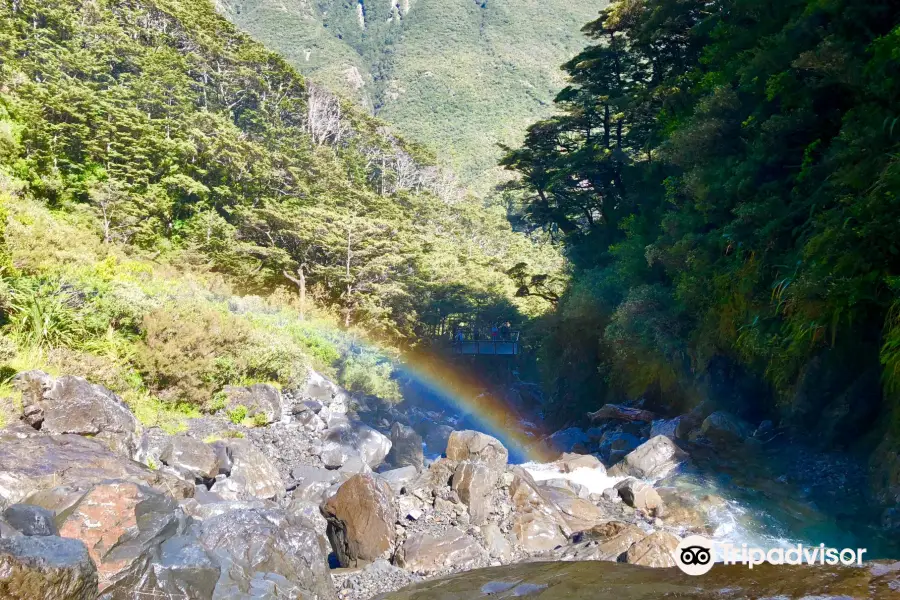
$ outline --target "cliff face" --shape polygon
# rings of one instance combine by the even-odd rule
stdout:
[[[430,147],[452,162],[466,182],[482,190],[499,179],[497,143],[514,144],[529,123],[550,114],[552,98],[565,82],[558,66],[585,45],[580,26],[596,17],[606,0],[573,3],[562,0],[512,0],[501,2],[478,0],[351,0],[217,0],[218,10],[236,25],[283,56],[309,78],[348,95],[375,114],[397,125],[406,135]]]

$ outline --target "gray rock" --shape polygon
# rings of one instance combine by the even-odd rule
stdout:
[[[599,453],[607,462],[607,464],[614,464],[623,458],[629,453],[641,445],[642,439],[630,433],[621,431],[607,431],[601,438],[599,442]]]
[[[97,597],[98,589],[97,571],[84,544],[80,541],[53,536],[31,537],[0,538],[0,597],[10,600],[92,600]]]
[[[25,504],[12,504],[3,513],[3,517],[9,525],[26,536],[58,536],[59,532],[54,519],[54,513],[40,506]]]
[[[519,545],[530,551],[540,551],[553,549],[565,543],[572,532],[563,514],[546,492],[540,489],[527,471],[516,466],[513,470],[514,477],[509,489],[514,511],[512,519],[512,531]]]
[[[504,562],[508,561],[512,558],[513,552],[512,546],[507,538],[496,524],[489,523],[482,527],[481,531],[484,538],[489,555],[493,558],[498,559]]]
[[[423,442],[422,437],[411,427],[395,422],[391,428],[391,449],[386,461],[395,467],[413,466],[418,469],[422,468],[424,463]]]
[[[218,440],[211,443],[210,446],[215,455],[217,464],[216,475],[230,475],[233,464],[229,454],[227,444],[222,440]]]
[[[13,527],[2,518],[0,518],[0,538],[18,537],[23,535],[22,533]]]
[[[296,500],[309,501],[318,504],[324,501],[326,490],[339,481],[340,475],[334,471],[306,465],[300,465],[293,468],[291,472],[291,478],[296,482],[296,486],[292,493],[292,498]]]
[[[676,564],[673,553],[677,548],[680,542],[679,538],[667,532],[657,531],[634,543],[626,552],[624,562],[648,567],[661,568],[674,567]]]
[[[327,425],[317,413],[312,411],[306,411],[294,416],[295,421],[307,431],[313,433],[324,431],[326,429]]]
[[[485,522],[490,512],[490,495],[500,473],[492,470],[487,464],[465,461],[458,464],[451,481],[451,487],[458,495],[461,501],[468,507],[472,524],[479,525]]]
[[[580,498],[587,499],[590,497],[590,490],[585,486],[577,483],[569,479],[557,478],[546,480],[539,482],[540,487],[555,488],[569,492]]]
[[[687,461],[687,454],[678,447],[668,437],[660,435],[652,438],[628,454],[608,471],[611,476],[629,476],[644,479],[655,479],[662,478],[682,464]]]
[[[359,450],[360,454],[368,465],[373,469],[381,465],[390,451],[392,446],[391,440],[386,436],[374,429],[365,425],[360,425],[357,429],[357,434],[359,441]]]
[[[179,499],[192,496],[194,492],[194,485],[179,478],[161,471],[155,471],[112,452],[103,444],[78,435],[40,435],[21,437],[5,432],[0,432],[0,505],[22,502],[34,494],[66,485],[88,487],[92,484],[107,480],[126,480],[164,490]]]
[[[456,461],[465,461],[482,462],[495,471],[502,470],[506,466],[508,458],[508,451],[499,440],[491,436],[472,430],[455,431],[450,435],[446,451],[447,458]]]
[[[322,600],[333,600],[336,596],[330,576],[326,557],[322,551],[315,532],[277,510],[239,510],[212,517],[199,525],[197,535],[201,546],[220,562],[221,572],[213,598],[279,597],[288,598],[318,598]]]
[[[216,450],[202,441],[186,435],[178,435],[170,439],[160,455],[160,460],[164,463],[191,480],[211,480],[220,472],[220,465],[217,457]]]
[[[215,591],[221,572],[218,562],[199,542],[194,536],[180,535],[171,537],[161,544],[157,557],[151,562],[142,579],[130,589],[111,590],[105,597],[120,598],[152,598],[210,600],[214,597]]]
[[[317,401],[325,406],[329,406],[336,397],[342,397],[346,396],[346,392],[341,388],[315,371],[310,370],[305,386],[300,391],[302,398]]]
[[[652,422],[651,426],[650,437],[655,437],[659,435],[662,435],[674,440],[678,438],[677,434],[678,426],[682,419],[680,416],[673,419],[659,419]]]
[[[264,415],[266,424],[280,421],[284,412],[283,402],[280,390],[272,385],[259,383],[248,387],[238,386],[226,386],[222,389],[226,396],[226,409],[230,411],[241,405],[246,408],[248,417],[255,418],[260,414]]]
[[[424,440],[430,454],[435,454],[439,455],[444,454],[447,447],[450,435],[454,432],[453,428],[447,425],[433,425],[429,424]]]
[[[223,481],[217,481],[210,490],[229,500],[280,499],[285,495],[285,485],[278,471],[265,455],[250,442],[242,439],[228,440],[227,447],[232,463],[231,476]]]
[[[630,478],[616,484],[615,488],[624,502],[634,508],[642,510],[646,512],[654,514],[662,511],[663,502],[661,498],[654,488],[646,483],[636,479]]]
[[[487,563],[488,553],[473,539],[458,529],[452,528],[442,533],[422,532],[409,537],[398,551],[395,560],[397,565],[412,572],[423,574],[431,574],[450,569],[459,570],[470,570]]]
[[[553,448],[561,452],[572,452],[579,448],[583,449],[585,445],[589,442],[589,438],[585,432],[580,428],[576,427],[572,427],[564,430],[558,431],[551,435],[549,440]]]
[[[138,421],[121,399],[109,390],[79,377],[65,376],[55,379],[40,371],[30,371],[17,375],[14,379],[15,385],[23,391],[23,402],[27,420],[43,432],[49,434],[72,434],[88,436],[107,445],[113,452],[134,459],[140,446],[139,426]]]
[[[382,472],[377,475],[388,482],[395,494],[400,494],[404,486],[415,479],[418,473],[416,466],[407,466]]]

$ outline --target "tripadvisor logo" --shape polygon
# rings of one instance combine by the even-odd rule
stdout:
[[[696,535],[692,535],[683,539],[673,553],[676,564],[682,571],[689,575],[702,575],[708,572],[712,567],[714,563],[713,550],[713,542],[702,536]]]
[[[751,569],[766,562],[775,565],[798,565],[802,564],[837,565],[861,565],[863,556],[868,550],[860,548],[846,548],[839,550],[835,548],[829,548],[822,544],[818,546],[805,546],[801,544],[784,548],[780,547],[768,549],[749,547],[745,544],[738,547],[730,543],[714,542],[702,536],[692,535],[683,539],[672,553],[677,566],[687,575],[702,575],[711,570],[717,559],[726,565],[743,564]]]

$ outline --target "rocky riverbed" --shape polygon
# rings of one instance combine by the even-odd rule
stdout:
[[[267,385],[227,388],[224,412],[190,421],[188,432],[172,436],[157,429],[142,429],[127,407],[110,391],[79,378],[27,372],[14,380],[23,395],[23,419],[0,432],[0,598],[303,598],[364,600],[414,585],[396,598],[436,597],[427,581],[477,569],[494,569],[440,588],[447,598],[461,598],[485,577],[521,583],[489,593],[503,597],[554,588],[544,567],[513,567],[519,563],[605,561],[621,583],[644,581],[643,593],[615,598],[644,598],[648,589],[686,590],[689,583],[672,575],[673,551],[685,535],[729,536],[721,526],[741,508],[702,477],[707,451],[718,442],[760,445],[773,434],[766,426],[753,428],[715,410],[666,422],[630,408],[610,405],[594,415],[598,426],[588,431],[570,428],[539,442],[563,451],[552,464],[510,464],[508,451],[499,440],[480,431],[454,429],[455,420],[412,406],[402,413],[375,398],[356,397],[312,371],[304,388],[284,392]],[[257,427],[236,426],[225,414],[240,405]],[[558,567],[558,575],[585,577],[582,567]],[[442,457],[428,461],[423,448],[441,447]],[[802,502],[793,507],[802,518]]]

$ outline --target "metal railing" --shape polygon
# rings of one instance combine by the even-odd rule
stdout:
[[[453,340],[451,343],[453,353],[463,355],[482,355],[513,356],[519,354],[519,331],[513,331],[504,335],[500,334],[497,338],[487,339],[473,339]]]

